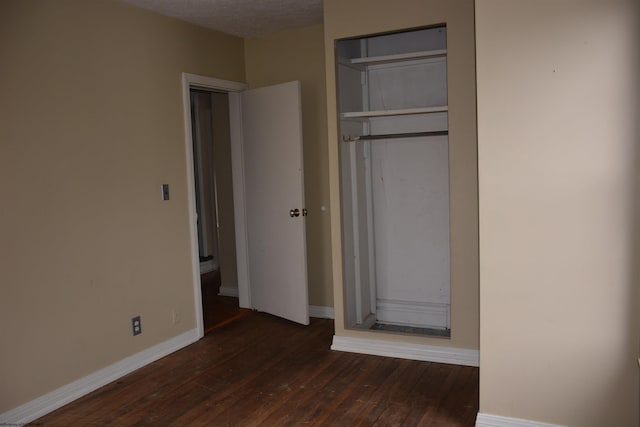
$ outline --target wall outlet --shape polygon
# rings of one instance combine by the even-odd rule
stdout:
[[[140,316],[136,316],[131,319],[132,325],[132,335],[135,336],[141,334],[142,331],[141,326],[141,320]]]
[[[172,319],[172,323],[175,325],[181,322],[181,316],[179,311],[175,309],[174,308],[171,312]]]

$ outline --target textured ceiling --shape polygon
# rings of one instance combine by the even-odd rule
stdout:
[[[198,25],[241,37],[255,37],[290,29],[322,23],[322,0],[123,0],[127,3],[193,23]]]

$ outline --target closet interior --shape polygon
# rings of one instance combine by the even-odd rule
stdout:
[[[450,337],[449,181],[446,25],[336,41],[339,118],[345,318],[346,327]]]

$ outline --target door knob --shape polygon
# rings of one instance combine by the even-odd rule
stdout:
[[[308,210],[305,208],[303,208],[302,211],[302,216],[307,216],[308,214]]]
[[[289,211],[290,218],[291,217],[296,217],[300,216],[300,210],[298,209],[293,209]]]

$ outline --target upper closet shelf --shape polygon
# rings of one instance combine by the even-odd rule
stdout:
[[[389,110],[367,111],[345,112],[341,114],[341,118],[345,119],[352,118],[364,118],[377,117],[392,116],[409,115],[430,113],[447,112],[448,110],[448,106],[436,106],[432,107],[426,107],[412,108]]]
[[[351,59],[346,63],[353,65],[365,66],[392,63],[396,63],[406,61],[410,61],[422,59],[446,58],[447,53],[446,49],[441,49],[439,50],[422,51],[414,52],[380,56],[356,58]]]

